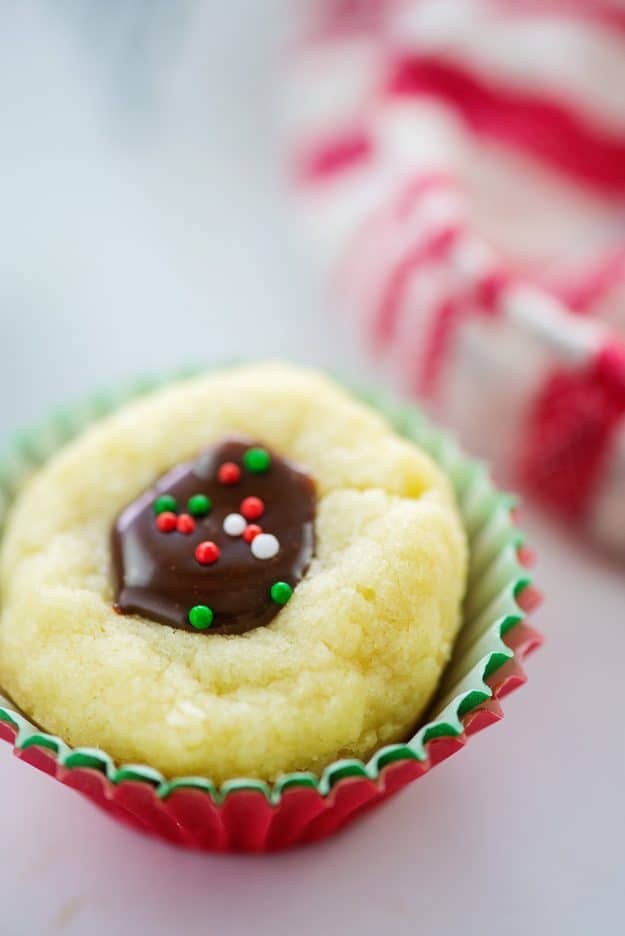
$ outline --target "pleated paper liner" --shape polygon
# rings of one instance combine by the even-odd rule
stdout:
[[[34,725],[7,699],[0,695],[0,735],[13,745],[14,754],[84,794],[121,821],[184,847],[224,851],[270,851],[325,838],[463,747],[470,735],[502,718],[499,699],[525,681],[522,659],[542,642],[540,637],[524,620],[538,599],[526,565],[524,538],[515,521],[513,500],[493,487],[483,466],[466,458],[448,436],[433,428],[415,408],[376,394],[360,394],[365,401],[382,411],[397,431],[420,445],[444,468],[454,487],[470,543],[471,559],[463,625],[428,719],[407,742],[381,747],[367,763],[354,759],[335,761],[318,777],[310,773],[289,773],[272,784],[249,778],[234,778],[218,788],[204,777],[165,778],[149,765],[117,765],[104,750],[72,747]],[[0,520],[24,479],[62,445],[127,400],[165,384],[168,380],[145,380],[124,392],[102,393],[80,405],[56,413],[48,422],[20,435],[0,465]]]

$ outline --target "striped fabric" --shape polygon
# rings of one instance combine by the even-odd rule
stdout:
[[[625,6],[598,0],[318,0],[314,5],[293,57],[289,87],[288,123],[302,217],[330,287],[383,369],[406,390],[428,397],[438,416],[455,425],[466,445],[492,459],[503,476],[519,481],[541,501],[625,556]]]

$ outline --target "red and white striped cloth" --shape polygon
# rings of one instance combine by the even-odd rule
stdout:
[[[602,0],[344,0],[311,0],[314,9],[293,59],[287,111],[301,207],[325,275],[352,318],[354,329],[405,388],[431,399],[439,415],[456,426],[464,442],[487,457],[536,496],[625,556],[625,147],[625,7]]]

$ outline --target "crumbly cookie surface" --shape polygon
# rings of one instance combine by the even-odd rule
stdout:
[[[327,377],[289,365],[260,363],[181,382],[126,405],[70,443],[33,478],[15,502],[0,556],[0,683],[32,719],[70,744],[103,748],[119,762],[147,762],[167,775],[199,774],[220,782],[240,775],[272,779],[289,770],[319,770],[338,757],[367,757],[379,746],[405,738],[428,703],[448,658],[459,623],[466,568],[466,542],[447,480],[427,456],[394,434],[378,413],[358,402]],[[316,554],[308,573],[271,624],[236,636],[191,633],[114,611],[109,533],[117,513],[166,470],[232,431],[252,436],[308,470],[317,487]]]

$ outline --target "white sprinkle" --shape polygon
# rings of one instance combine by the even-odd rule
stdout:
[[[240,513],[231,513],[226,516],[223,523],[223,530],[229,535],[234,537],[242,535],[248,523]]]
[[[278,553],[280,546],[278,539],[272,534],[259,534],[251,541],[251,550],[254,557],[264,560],[272,558]]]

